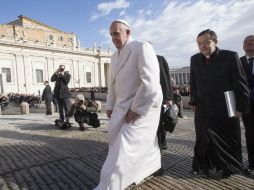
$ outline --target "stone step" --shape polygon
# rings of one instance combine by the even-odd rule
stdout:
[[[2,111],[2,115],[17,115],[21,114],[21,110],[19,105],[14,103],[10,103],[6,109]],[[45,109],[45,105],[42,106],[40,103],[38,108],[29,108],[29,112],[32,113],[45,113],[46,107]]]
[[[10,103],[7,108],[3,111],[2,110],[2,115],[17,115],[21,114],[20,106],[18,104],[14,103]],[[44,113],[46,112],[46,108],[44,103],[38,104],[38,107],[36,108],[29,108],[29,112],[32,113]],[[105,112],[106,110],[106,104],[105,102],[101,102],[101,112]]]

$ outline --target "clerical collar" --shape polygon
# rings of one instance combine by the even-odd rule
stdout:
[[[246,55],[246,59],[249,60],[250,58],[254,58],[254,56],[250,56]]]
[[[215,57],[215,55],[217,55],[219,51],[219,49],[217,46],[215,50],[212,54],[208,55],[206,55],[202,54],[204,58],[205,57],[207,59],[209,59]]]

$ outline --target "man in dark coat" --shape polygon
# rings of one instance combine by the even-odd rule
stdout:
[[[169,72],[169,68],[168,64],[166,60],[163,56],[157,55],[158,63],[159,61],[160,75],[160,82],[162,90],[163,96],[163,105],[170,106],[172,105],[172,98],[173,94],[170,76]],[[162,124],[162,119],[164,111],[163,106],[162,107],[160,121],[157,133],[159,147],[163,150],[167,149],[166,132],[166,131],[163,125]]]
[[[51,78],[51,82],[55,82],[54,93],[54,97],[56,98],[58,106],[60,118],[61,122],[62,121],[66,120],[66,122],[69,122],[69,119],[68,114],[70,105],[69,104],[69,99],[71,95],[68,88],[68,84],[70,80],[71,76],[69,73],[70,72],[64,71],[65,67],[64,65],[60,65],[58,70],[53,74]]]
[[[175,89],[175,92],[173,94],[173,102],[177,105],[179,110],[178,117],[183,118],[183,100],[181,95],[179,89]]]
[[[254,35],[250,35],[246,37],[244,41],[243,48],[246,54],[245,56],[241,57],[241,60],[245,74],[246,74],[250,92],[250,107],[249,112],[242,115],[242,119],[244,124],[245,129],[246,145],[247,148],[249,165],[248,170],[250,172],[254,170],[254,68],[253,64],[254,60]]]
[[[46,115],[52,115],[51,102],[52,102],[53,94],[50,86],[48,81],[45,81],[44,83],[45,87],[42,94],[42,101],[45,101],[46,109]]]
[[[217,171],[222,171],[223,177],[228,177],[232,174],[239,172],[242,168],[241,134],[240,127],[240,122],[239,118],[243,112],[248,111],[249,97],[249,91],[247,85],[247,80],[237,53],[226,50],[220,50],[217,46],[217,36],[215,32],[209,29],[208,29],[198,34],[197,41],[200,52],[191,57],[190,76],[191,74],[190,85],[191,90],[190,101],[190,105],[194,106],[195,114],[194,118],[196,134],[196,142],[194,150],[193,166],[193,174],[208,174],[210,169],[216,168]],[[232,90],[235,94],[236,110],[234,117],[229,117],[224,92]]]

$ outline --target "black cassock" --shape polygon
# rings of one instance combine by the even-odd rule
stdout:
[[[193,166],[193,170],[199,172],[201,169],[207,171],[214,168],[218,171],[223,170],[224,172],[235,173],[242,169],[241,135],[239,118],[234,117],[232,118],[228,117],[227,109],[224,92],[232,90],[235,92],[236,100],[236,110],[240,112],[246,112],[248,109],[249,99],[249,95],[245,73],[244,72],[238,56],[236,52],[229,51],[216,48],[216,50],[207,61],[206,58],[203,54],[199,53],[191,57],[191,62],[190,73],[191,77],[190,84],[191,91],[190,104],[196,107],[194,120],[196,133],[196,141],[194,151]]]

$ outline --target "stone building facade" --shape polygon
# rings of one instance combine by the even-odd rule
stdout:
[[[110,50],[105,50],[93,48],[82,48],[75,33],[66,33],[47,25],[25,16],[20,15],[17,20],[4,24],[0,24],[0,92],[3,93],[15,92],[22,93],[33,93],[37,94],[42,91],[44,87],[43,82],[46,80],[50,81],[51,76],[61,64],[65,66],[72,76],[69,85],[70,88],[86,87],[106,87],[108,82],[108,76],[110,60],[112,53]],[[51,87],[54,87],[54,83],[50,83]]]
[[[170,73],[171,79],[173,83],[173,84],[178,85],[189,85],[190,83],[190,67],[183,67],[179,68],[170,68]]]

